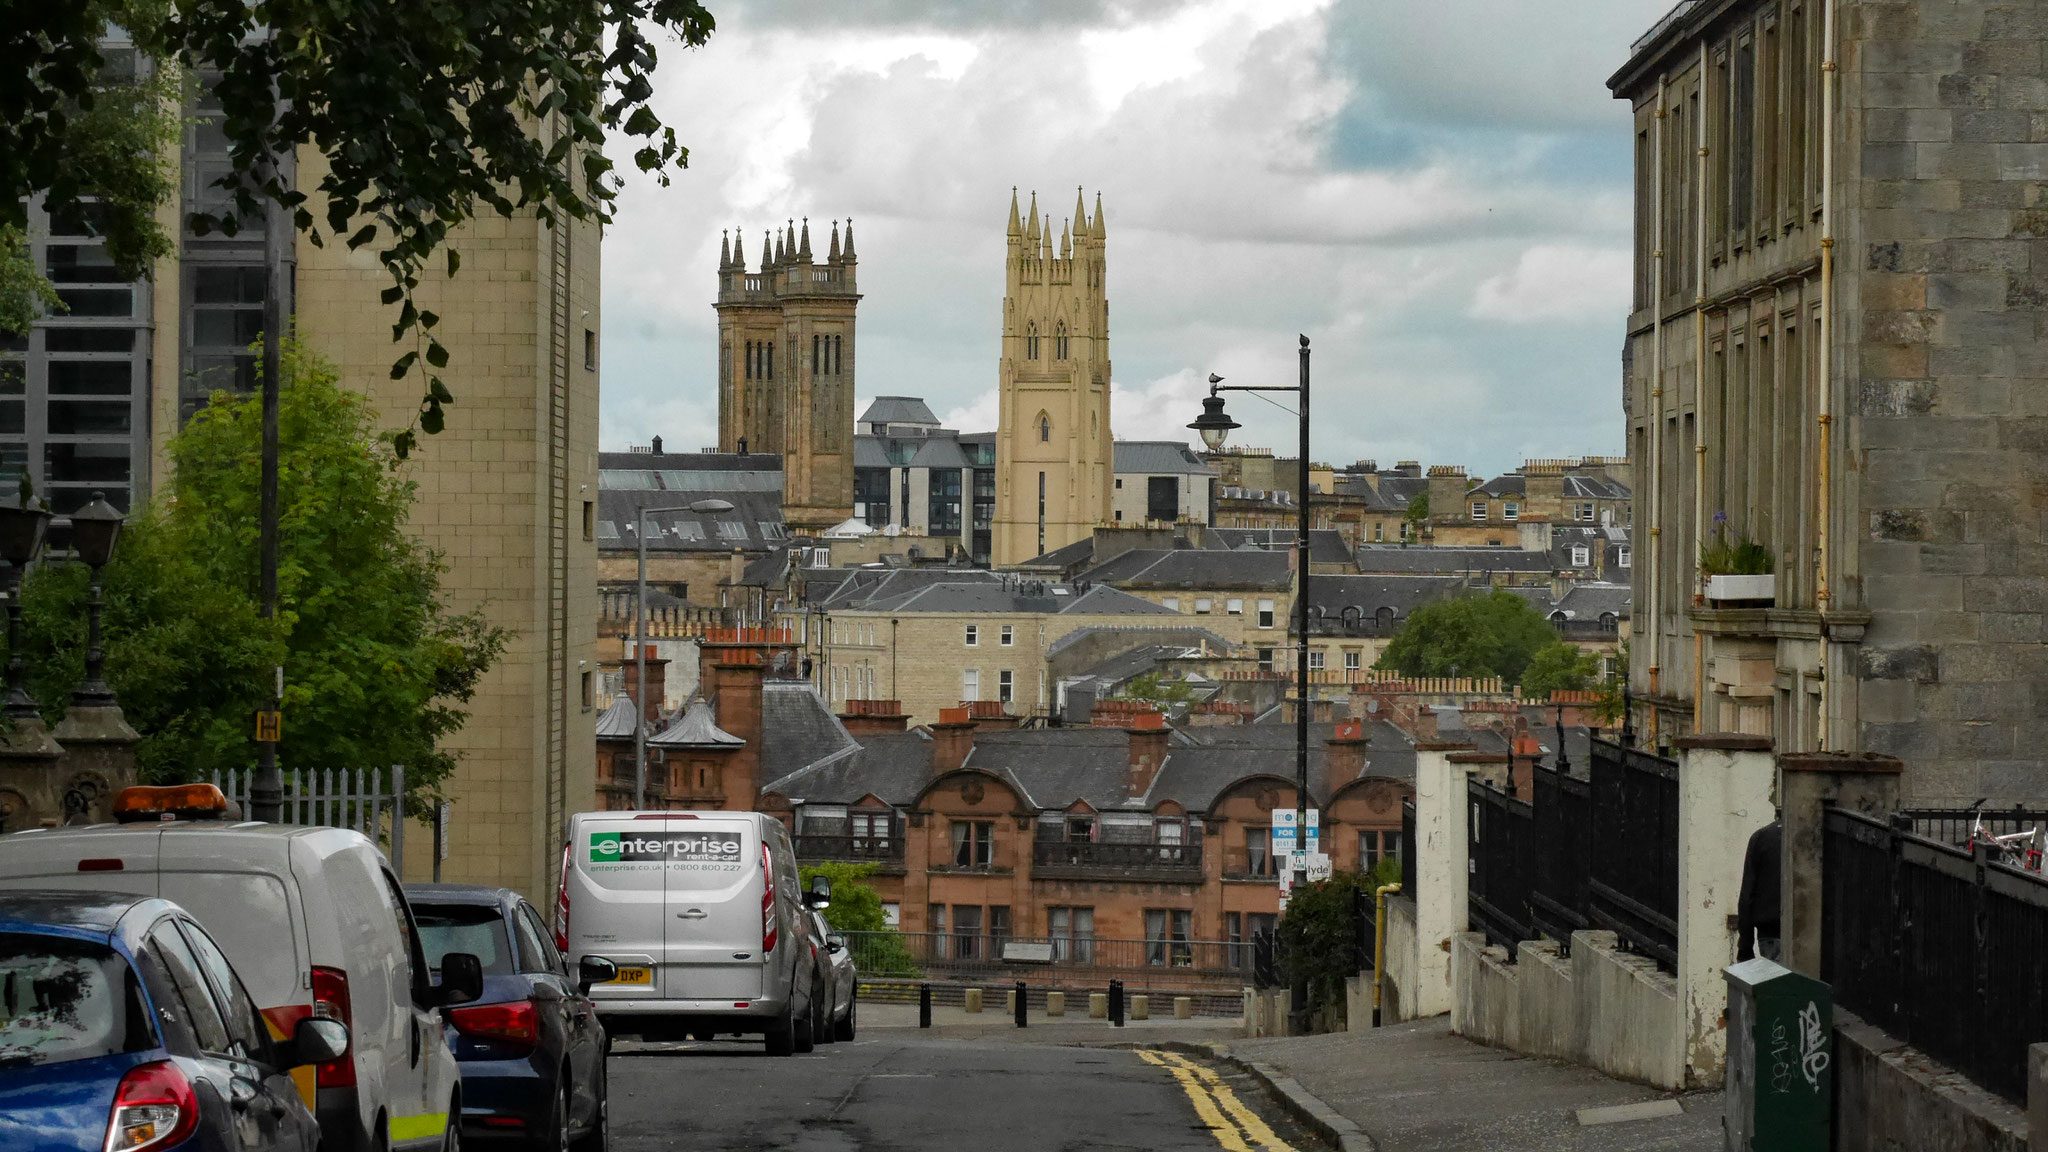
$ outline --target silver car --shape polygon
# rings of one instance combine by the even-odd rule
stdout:
[[[829,1041],[851,1041],[855,1038],[858,985],[858,971],[845,936],[831,930],[820,913],[813,910],[814,929],[821,942],[822,958],[828,960],[826,985],[829,993],[822,998],[827,1007],[820,1038]]]

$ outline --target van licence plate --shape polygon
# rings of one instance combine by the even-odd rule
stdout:
[[[616,978],[609,983],[625,985],[652,985],[652,972],[650,968],[642,967],[619,967]]]

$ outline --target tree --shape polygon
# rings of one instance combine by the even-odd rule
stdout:
[[[619,182],[603,149],[609,132],[630,142],[634,166],[664,183],[688,156],[650,104],[658,52],[648,32],[667,32],[693,48],[707,42],[715,21],[697,0],[429,0],[413,3],[361,0],[84,0],[13,6],[0,40],[0,205],[41,194],[61,210],[83,194],[69,176],[79,156],[71,128],[104,64],[99,42],[109,22],[130,30],[143,53],[215,78],[233,167],[218,185],[233,192],[232,208],[191,224],[235,233],[274,200],[315,245],[331,234],[353,249],[371,245],[392,280],[382,300],[395,311],[393,342],[411,345],[391,367],[395,380],[426,361],[417,430],[435,434],[453,397],[437,374],[450,358],[434,332],[439,317],[415,306],[414,293],[437,252],[452,277],[460,265],[449,234],[485,209],[505,216],[528,207],[551,226],[569,218],[609,222]],[[314,188],[296,189],[268,160],[305,149],[318,156]],[[416,442],[411,427],[392,438],[401,458]]]
[[[1418,527],[1429,517],[1429,499],[1427,491],[1422,491],[1412,496],[1408,503],[1403,517],[1412,524]]]
[[[1596,688],[1597,700],[1595,707],[1596,717],[1602,725],[1621,725],[1625,720],[1630,654],[1628,641],[1624,640],[1611,658],[1607,673]]]
[[[1559,641],[1539,649],[1530,660],[1520,679],[1520,688],[1524,699],[1547,699],[1552,691],[1581,691],[1588,688],[1600,672],[1600,661],[1593,653],[1578,646]]]
[[[831,905],[822,912],[829,927],[836,932],[865,934],[848,940],[854,950],[856,963],[863,975],[917,975],[915,960],[893,926],[889,924],[878,893],[869,882],[879,868],[875,863],[825,862],[803,865],[800,869],[800,882],[807,891],[814,877],[823,875],[831,881],[832,889]]]
[[[403,764],[410,782],[431,791],[457,762],[439,743],[460,728],[479,680],[502,652],[509,636],[477,611],[452,615],[439,600],[440,558],[405,527],[416,487],[400,475],[366,398],[341,388],[331,366],[289,342],[281,349],[279,618],[260,620],[255,603],[260,400],[220,392],[169,444],[174,473],[158,500],[135,516],[105,574],[108,677],[130,722],[144,736],[137,755],[145,778],[172,782],[254,764],[249,719],[269,698],[272,666],[285,667],[284,727],[279,759],[290,768],[354,768]],[[86,573],[78,565],[46,565],[31,573],[24,586],[24,654],[32,670],[32,689],[54,721],[83,673]]]
[[[1326,1028],[1341,1030],[1345,1010],[1344,981],[1371,964],[1373,892],[1381,881],[1375,873],[1339,873],[1326,880],[1295,888],[1277,928],[1286,979],[1308,987],[1307,1005],[1312,1012],[1320,1012]]]
[[[1510,682],[1518,680],[1536,652],[1557,639],[1548,621],[1522,598],[1508,591],[1496,589],[1487,594],[1462,596],[1428,603],[1416,609],[1393,637],[1374,667],[1411,676],[1498,676]]]

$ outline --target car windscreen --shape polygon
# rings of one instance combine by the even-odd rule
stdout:
[[[0,1069],[52,1064],[149,1049],[157,1046],[136,977],[126,961],[106,945],[32,933],[0,932]]]
[[[505,975],[516,971],[503,915],[496,907],[465,904],[434,904],[414,901],[411,905],[429,967],[438,973],[443,955],[450,952],[466,952],[477,956],[486,975]]]

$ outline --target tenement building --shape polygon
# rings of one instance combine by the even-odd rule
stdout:
[[[815,260],[806,219],[800,231],[793,222],[763,238],[759,270],[748,272],[742,238],[722,239],[716,307],[719,320],[719,449],[727,453],[774,453],[783,456],[786,520],[796,530],[816,533],[840,524],[852,515],[854,476],[855,313],[859,299],[852,222],[846,222],[843,244],[838,223],[834,222],[824,263]]]
[[[1633,106],[1636,225],[1634,294],[1623,361],[1640,553],[1634,560],[1631,676],[1642,737],[1661,745],[1690,730],[1767,733],[1781,750],[1876,751],[1904,759],[1909,799],[2038,798],[2048,790],[2038,683],[2048,666],[2042,586],[2048,463],[2043,450],[2048,280],[2030,263],[2047,231],[2044,52],[2048,23],[2035,7],[1927,0],[1889,3],[1750,2],[1682,4],[1640,39],[1609,87]]]

